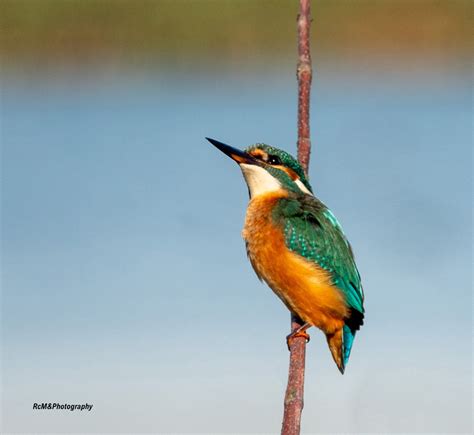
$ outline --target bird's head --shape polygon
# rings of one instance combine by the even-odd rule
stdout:
[[[249,193],[251,198],[274,191],[286,190],[298,194],[308,194],[312,195],[312,189],[301,166],[296,159],[286,152],[268,145],[260,143],[255,144],[248,147],[243,151],[230,146],[210,138],[205,138],[225,154],[239,164],[249,189]]]

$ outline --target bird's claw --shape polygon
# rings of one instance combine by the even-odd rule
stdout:
[[[306,343],[308,343],[310,340],[310,336],[304,331],[299,331],[297,330],[290,334],[286,337],[287,347],[288,345],[288,350],[292,350],[290,348],[290,344],[293,339],[300,337],[302,337],[306,339]]]

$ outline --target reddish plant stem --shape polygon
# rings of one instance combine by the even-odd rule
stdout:
[[[297,157],[307,174],[308,171],[311,147],[310,136],[310,124],[309,120],[310,110],[310,93],[312,78],[312,73],[310,49],[310,27],[311,23],[310,10],[310,0],[300,0],[300,11],[297,22],[298,30],[298,51],[299,57],[297,69],[298,89],[298,132]]]
[[[304,386],[305,364],[306,341],[304,337],[297,337],[290,341],[290,359],[288,381],[285,397],[284,406],[284,414],[281,435],[300,435],[300,429],[301,415],[304,404]],[[301,326],[303,322],[296,316],[292,315],[291,330],[293,331]]]
[[[298,30],[298,49],[299,57],[297,69],[298,89],[298,132],[297,157],[307,175],[308,171],[311,147],[310,136],[309,116],[310,110],[310,92],[312,77],[312,72],[310,50],[310,26],[311,22],[310,11],[310,0],[299,0],[300,8],[297,22]],[[300,435],[301,415],[304,404],[304,385],[306,341],[305,337],[298,337],[291,340],[289,344],[290,350],[290,358],[288,382],[285,396],[283,421],[281,435]],[[292,313],[291,322],[291,332],[302,326],[304,322],[297,316]]]

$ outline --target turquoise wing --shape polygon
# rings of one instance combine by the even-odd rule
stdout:
[[[273,214],[274,221],[281,226],[285,234],[285,239],[287,247],[308,260],[313,261],[330,273],[334,285],[342,291],[350,308],[350,315],[345,321],[343,332],[344,346],[344,359],[346,364],[349,357],[356,330],[363,324],[364,310],[364,295],[360,276],[356,265],[351,247],[338,221],[329,209],[315,197],[308,195],[281,199]]]

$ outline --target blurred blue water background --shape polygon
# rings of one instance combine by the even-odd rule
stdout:
[[[289,313],[268,288],[258,282],[247,261],[241,233],[248,193],[237,167],[203,139],[207,135],[239,147],[261,141],[295,152],[296,90],[292,65],[263,73],[157,71],[122,75],[85,71],[74,77],[58,74],[27,79],[5,74],[2,79],[2,230],[3,422],[5,432],[279,432],[289,356],[284,339],[289,327]],[[314,331],[308,349],[303,433],[471,432],[471,422],[471,91],[467,73],[411,76],[377,72],[360,74],[327,68],[316,73],[313,91],[311,180],[316,194],[334,210],[353,245],[366,292],[367,322],[358,335],[346,375],[339,375],[320,332]],[[33,402],[93,403],[92,412],[32,412]]]

